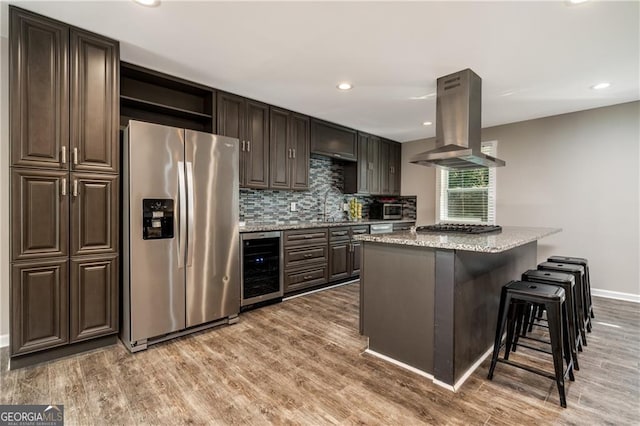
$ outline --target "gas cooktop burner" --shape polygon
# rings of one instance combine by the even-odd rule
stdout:
[[[416,232],[445,233],[479,234],[483,233],[498,232],[502,230],[501,226],[495,225],[481,225],[459,224],[436,224],[434,225],[421,226],[416,228]]]

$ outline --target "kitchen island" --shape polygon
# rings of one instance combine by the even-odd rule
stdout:
[[[512,280],[519,279],[522,272],[537,266],[537,240],[560,231],[556,228],[504,227],[501,232],[474,235],[403,232],[381,235],[363,235],[355,237],[362,242],[360,318],[360,332],[369,338],[367,353],[380,357],[429,378],[435,383],[455,391],[490,352],[494,340],[501,286]]]

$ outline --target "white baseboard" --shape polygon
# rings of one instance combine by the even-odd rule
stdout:
[[[3,334],[5,335],[0,335],[0,348],[9,346],[9,334]]]
[[[444,388],[453,392],[456,392],[470,376],[493,351],[493,345],[462,375],[462,376],[453,386],[436,379],[433,375],[416,368],[367,348],[364,352],[393,364],[431,380],[436,385]]]
[[[592,296],[621,300],[638,303],[640,303],[640,295],[636,294],[620,292],[605,290],[601,289],[591,288],[591,292]]]
[[[468,378],[484,361],[488,356],[492,354],[493,350],[493,345],[491,345],[487,351],[471,366],[453,386],[453,391],[456,392]]]
[[[387,356],[369,349],[367,349],[363,352],[371,355],[393,364],[407,370],[426,378],[430,380],[435,381],[434,376],[424,371]]]

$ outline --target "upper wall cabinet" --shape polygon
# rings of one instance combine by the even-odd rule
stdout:
[[[345,177],[345,193],[352,193],[376,195],[400,195],[401,144],[364,133],[358,132],[358,161],[354,164],[346,164],[344,169]]]
[[[11,45],[10,50],[10,76],[11,98],[14,103],[11,113],[12,165],[16,166],[99,171],[115,173],[118,169],[117,116],[119,46],[116,41],[92,34],[17,8],[13,8],[10,20]]]
[[[309,151],[310,141],[309,118],[305,116],[271,106],[270,115],[270,187],[276,189],[290,189],[303,190],[309,188]]]
[[[357,161],[357,132],[352,129],[315,119],[311,119],[311,152],[314,153],[348,161]]]
[[[390,195],[400,195],[401,191],[401,185],[400,187],[401,177],[401,166],[402,162],[401,157],[401,144],[393,142],[391,142],[390,153],[390,167],[389,171],[390,175],[389,182]]]
[[[38,16],[15,8],[10,19],[10,31],[12,38],[10,45],[10,81],[12,105],[11,110],[12,165],[51,168],[68,169],[69,113],[69,100],[68,77],[69,27],[61,23]]]
[[[218,108],[217,132],[222,135],[240,139],[239,178],[240,186],[248,188],[268,188],[269,184],[269,106],[265,104],[227,93],[218,93]]]
[[[135,65],[122,62],[120,68],[120,96],[121,120],[120,124],[123,128],[132,119],[211,133],[215,132],[215,98],[216,94],[214,90],[207,87]]]
[[[70,42],[71,76],[70,94],[71,104],[71,126],[70,130],[72,169],[77,170],[98,171],[114,173],[118,171],[119,156],[118,125],[119,120],[118,97],[119,90],[118,71],[118,62],[119,58],[118,43],[84,31],[72,29]]]

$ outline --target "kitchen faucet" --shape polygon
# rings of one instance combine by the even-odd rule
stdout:
[[[329,193],[333,191],[336,188],[332,187],[331,187],[324,193],[323,200],[323,222],[327,222],[328,221],[327,212],[327,201]],[[339,194],[342,195],[342,193]]]

